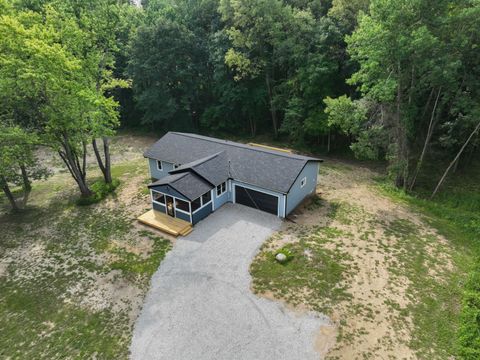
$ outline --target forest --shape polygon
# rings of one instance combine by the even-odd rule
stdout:
[[[173,130],[209,133],[240,134],[246,137],[264,134],[310,150],[327,152],[347,150],[360,159],[387,161],[390,177],[397,187],[412,191],[426,163],[445,170],[432,191],[433,197],[449,172],[469,167],[478,152],[480,73],[478,50],[480,34],[478,1],[280,1],[274,0],[252,1],[181,1],[151,0],[137,7],[126,1],[1,1],[2,29],[0,70],[2,135],[7,146],[5,157],[11,159],[2,166],[2,185],[5,190],[10,182],[19,183],[28,189],[29,179],[47,175],[30,153],[35,144],[46,144],[57,151],[76,181],[83,196],[90,196],[91,192],[84,180],[86,143],[92,144],[107,183],[112,182],[109,173],[108,138],[118,127],[133,127],[159,132]],[[9,156],[9,152],[23,155],[17,161]],[[103,150],[99,150],[97,141],[103,142]]]
[[[81,203],[94,203],[118,185],[111,172],[110,139],[118,130],[137,131],[159,135],[168,131],[182,131],[240,139],[259,138],[312,154],[327,154],[385,165],[387,182],[404,196],[412,196],[427,202],[448,191],[445,185],[455,173],[469,179],[478,173],[480,149],[480,0],[144,0],[140,3],[127,0],[0,0],[0,186],[12,209],[17,212],[26,207],[33,181],[49,178],[51,171],[37,156],[38,147],[49,148],[62,161],[78,188]],[[480,352],[480,288],[470,282],[460,338],[463,357],[474,359]],[[102,184],[89,184],[87,156],[92,151],[103,178]],[[468,219],[472,236],[479,236],[480,224]],[[478,197],[470,198],[475,213],[479,212]]]

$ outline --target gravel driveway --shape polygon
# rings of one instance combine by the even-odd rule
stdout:
[[[225,359],[263,360],[278,359],[320,359],[314,348],[314,340],[320,326],[328,323],[328,319],[312,314],[299,315],[288,310],[279,303],[260,298],[250,292],[251,277],[248,268],[260,245],[275,231],[280,227],[281,221],[277,217],[239,205],[227,204],[198,224],[190,235],[184,238],[179,238],[154,275],[142,312],[135,325],[130,358],[139,360],[152,359],[206,360]]]

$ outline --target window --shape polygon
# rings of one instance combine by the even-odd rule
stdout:
[[[211,193],[210,191],[202,195],[202,205],[204,205],[211,201]]]
[[[302,188],[306,185],[307,179],[305,176],[301,181],[301,188]]]
[[[200,208],[201,206],[201,197],[198,198],[191,202],[191,211],[193,212]]]
[[[152,194],[153,200],[162,204],[165,204],[165,198],[164,194],[154,191],[152,191]]]
[[[184,211],[188,213],[190,212],[189,203],[185,201],[177,199],[175,200],[176,204],[176,209],[178,209]]]
[[[157,169],[161,171],[163,171],[162,161],[158,160],[157,161]]]
[[[222,183],[218,185],[217,185],[216,189],[217,197],[223,194],[224,192],[225,194],[226,188],[226,182],[224,182]]]

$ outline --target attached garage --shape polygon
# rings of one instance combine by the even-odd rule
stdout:
[[[241,186],[237,185],[234,185],[235,189],[235,203],[241,204],[267,212],[278,216],[278,202],[279,198],[277,196],[258,191]]]
[[[150,172],[156,181],[149,185],[152,191],[152,206],[158,211],[164,212],[170,216],[187,218],[191,223],[195,223],[218,209],[227,202],[238,203],[285,219],[306,197],[315,192],[320,160],[315,158],[265,146],[236,143],[231,141],[217,139],[195,134],[169,132],[159,140],[143,155],[149,159]],[[164,198],[174,200],[169,214],[167,205],[172,205],[172,201],[167,202],[155,195],[154,191],[170,196]],[[209,193],[209,199],[203,199]]]

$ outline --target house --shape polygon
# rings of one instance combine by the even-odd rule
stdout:
[[[156,180],[149,185],[153,209],[176,218],[180,218],[194,225],[227,202],[243,204],[284,218],[307,196],[315,191],[320,160],[315,158],[249,145],[188,133],[168,132],[143,154],[148,159],[151,178]]]

